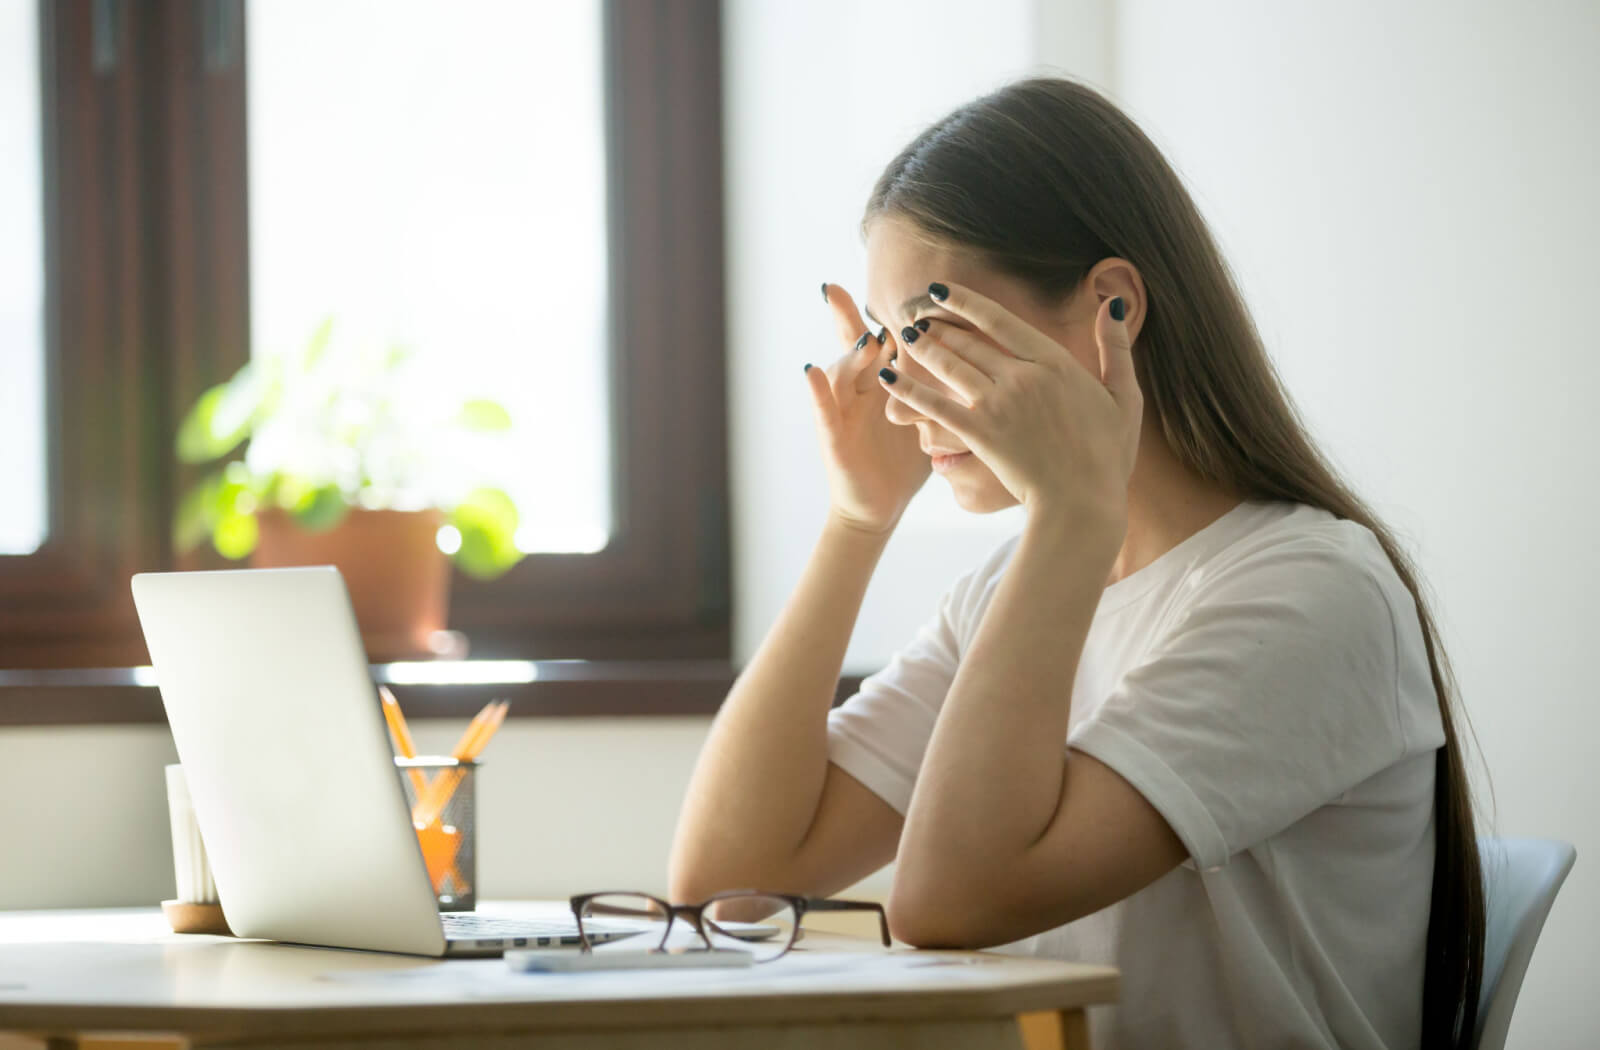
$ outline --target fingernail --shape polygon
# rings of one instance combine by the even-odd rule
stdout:
[[[925,318],[914,321],[914,327],[923,332],[929,331],[930,321]]]
[[[921,333],[914,327],[908,326],[902,329],[901,336],[902,340],[907,344],[911,344],[915,342]]]
[[[865,347],[871,338],[871,332],[864,332],[855,344],[854,349],[858,351]]]
[[[887,336],[887,328],[883,326],[877,336],[878,345],[882,345],[886,342]]]
[[[897,380],[897,374],[892,370],[886,367],[879,370],[878,376],[886,383],[892,384]]]
[[[825,282],[821,284],[821,293],[825,302],[829,301],[829,296],[828,291],[829,287],[828,283]]]
[[[1109,311],[1113,320],[1120,322],[1124,320],[1125,316],[1125,305],[1122,298],[1119,296],[1113,298],[1110,304]]]
[[[803,371],[808,373],[813,366],[811,363],[805,363]]]
[[[937,302],[943,302],[948,298],[949,290],[945,284],[937,282],[929,284],[928,291],[928,296]]]

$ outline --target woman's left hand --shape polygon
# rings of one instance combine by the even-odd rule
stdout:
[[[959,437],[1033,516],[1038,513],[1126,518],[1127,487],[1138,449],[1143,400],[1135,375],[1127,324],[1112,317],[1113,299],[1100,304],[1095,321],[1099,376],[1083,366],[1067,349],[990,299],[952,283],[939,305],[969,322],[994,343],[953,325],[932,320],[918,339],[900,348],[955,394],[944,394],[901,373],[880,374],[880,382],[890,395]]]

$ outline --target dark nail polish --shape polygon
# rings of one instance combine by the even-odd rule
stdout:
[[[902,329],[901,336],[902,340],[908,345],[914,343],[921,333],[914,327],[908,326]]]
[[[929,285],[928,290],[928,296],[937,302],[944,302],[948,298],[949,290],[947,286],[938,282],[934,282]]]
[[[829,295],[828,291],[829,287],[828,283],[825,282],[821,284],[821,290],[822,296],[825,302],[829,301]]]
[[[864,332],[855,344],[854,349],[858,351],[864,348],[871,339],[871,332]]]
[[[805,363],[803,371],[807,373],[810,371],[813,366],[811,363]]]
[[[928,319],[924,318],[914,322],[914,327],[923,332],[927,332],[930,326],[930,322]]]
[[[1109,311],[1113,320],[1120,322],[1124,320],[1125,316],[1125,305],[1122,298],[1119,296],[1113,298],[1110,304]]]
[[[886,327],[882,327],[877,336],[877,340],[880,346],[886,342],[888,333]]]
[[[898,377],[894,371],[886,367],[881,369],[878,374],[883,381],[889,384],[893,384]]]

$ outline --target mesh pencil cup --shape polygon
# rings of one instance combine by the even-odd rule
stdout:
[[[413,758],[395,758],[427,871],[441,911],[471,911],[476,906],[475,837],[475,777],[478,761],[463,762],[446,756],[420,756]]]

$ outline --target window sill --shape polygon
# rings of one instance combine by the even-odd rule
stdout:
[[[468,718],[491,699],[510,699],[509,718],[714,715],[737,675],[731,664],[721,660],[603,661],[565,660],[535,661],[465,660],[372,665],[374,681],[390,685],[410,719]],[[0,670],[0,726],[165,724],[165,714],[151,667],[60,670]],[[860,685],[859,676],[841,679],[834,703],[852,695]]]

